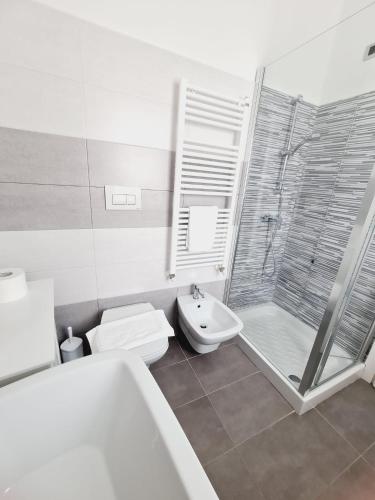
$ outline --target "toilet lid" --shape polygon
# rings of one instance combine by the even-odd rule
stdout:
[[[131,349],[152,341],[171,336],[175,336],[172,328],[169,324],[163,310],[145,312],[145,313],[102,324],[90,331],[87,335],[93,352],[98,352],[120,348]]]

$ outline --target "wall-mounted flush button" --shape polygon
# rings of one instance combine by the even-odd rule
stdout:
[[[112,205],[126,205],[127,203],[127,195],[125,194],[112,194]]]
[[[105,185],[105,198],[106,210],[137,210],[141,209],[141,189],[137,188],[122,186],[113,186]]]
[[[127,197],[127,205],[136,205],[136,196],[132,194],[128,194]]]

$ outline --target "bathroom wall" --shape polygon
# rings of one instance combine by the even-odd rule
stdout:
[[[88,21],[126,34],[161,47],[248,79],[254,77],[257,66],[267,64],[280,58],[302,44],[370,4],[371,0],[317,0],[312,2],[307,0],[269,0],[265,1],[253,0],[230,2],[211,0],[191,0],[187,2],[183,0],[159,0],[155,2],[148,0],[79,0],[39,0],[43,3],[77,16]]]
[[[174,282],[167,280],[169,239],[173,182],[177,83],[183,77],[194,83],[228,95],[243,96],[252,91],[247,81],[133,39],[93,25],[28,0],[0,0],[0,267],[17,266],[26,268],[28,279],[53,278],[55,283],[56,318],[59,328],[71,324],[79,330],[85,330],[97,321],[99,311],[103,308],[144,300],[164,309],[172,320],[177,293],[187,293],[192,282],[205,283],[205,289],[222,296],[225,278],[210,268],[180,272]],[[130,212],[104,210],[104,184],[125,185],[142,188],[142,210]]]
[[[281,151],[286,148],[293,110],[292,97],[264,86],[261,95],[255,130],[255,134],[241,219],[229,298],[229,305],[235,309],[258,303],[272,300],[287,236],[297,197],[303,172],[303,156],[307,146],[303,146],[289,161],[285,176],[283,203],[281,209],[282,226],[277,232],[273,249],[270,253],[263,273],[263,266],[267,245],[270,235],[267,231],[274,231],[275,222],[269,226],[260,218],[265,215],[277,216],[279,195],[275,189],[282,164]],[[315,106],[302,102],[299,106],[298,117],[295,129],[294,141],[298,142],[312,131],[316,110]],[[275,264],[273,258],[273,252],[275,256]]]

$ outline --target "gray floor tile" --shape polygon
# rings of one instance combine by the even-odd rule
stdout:
[[[375,497],[375,475],[373,469],[361,459],[356,462],[330,486],[319,498],[319,500],[373,500]]]
[[[375,468],[375,444],[370,447],[370,448],[364,455],[364,457],[367,461],[369,463]]]
[[[204,397],[176,409],[175,413],[181,425],[198,457],[203,464],[214,459],[232,447],[233,445],[207,397]]]
[[[237,443],[245,440],[292,411],[291,407],[262,374],[255,374],[221,389],[213,393],[209,396],[214,407],[233,441]]]
[[[206,466],[205,470],[220,500],[264,500],[264,497],[252,479],[240,456],[236,450],[230,450]]]
[[[171,407],[175,408],[200,397],[204,395],[203,389],[187,361],[183,361],[183,362],[158,369],[152,372],[154,377]]]
[[[176,334],[178,337],[180,345],[185,355],[188,359],[198,356],[200,356],[200,354],[198,353],[192,348],[184,335],[178,327],[178,330]]]
[[[169,347],[167,352],[160,360],[155,363],[149,368],[153,371],[158,368],[165,367],[186,359],[184,354],[178,342],[175,338],[169,338]]]
[[[315,498],[348,466],[355,460],[358,455],[352,447],[346,443],[318,413],[313,410],[302,416],[292,414],[239,446],[239,450],[252,476],[262,491],[266,499],[291,500],[306,500]]]
[[[375,391],[369,384],[362,380],[359,380],[354,383],[333,396],[329,399],[318,406],[318,410],[322,413],[336,430],[352,443],[356,449],[362,452],[372,444],[375,440]]]
[[[195,357],[190,360],[191,365],[201,382],[207,392],[211,392],[219,388],[236,381],[258,371],[254,364],[249,359],[236,345],[228,345],[226,347],[201,356]]]

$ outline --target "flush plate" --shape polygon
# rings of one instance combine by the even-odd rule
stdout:
[[[106,210],[141,210],[141,189],[139,188],[125,186],[121,186],[105,185],[105,196]]]

